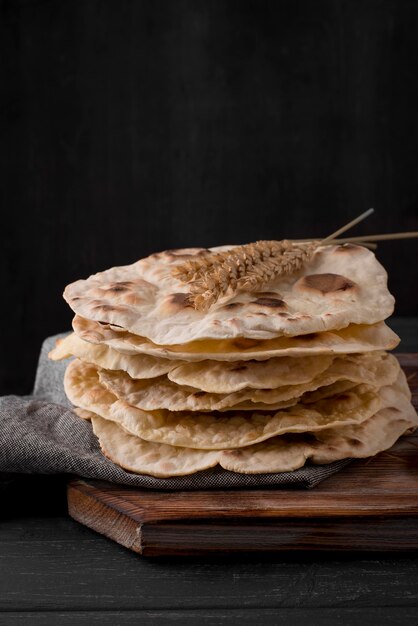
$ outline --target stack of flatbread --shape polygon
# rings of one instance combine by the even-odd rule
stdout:
[[[69,285],[63,296],[74,311],[73,333],[59,342],[50,355],[54,360],[74,356],[65,373],[65,390],[80,417],[90,419],[104,454],[122,467],[136,473],[162,477],[187,475],[219,465],[229,471],[243,473],[269,473],[295,470],[307,463],[324,464],[341,459],[371,456],[392,446],[399,437],[418,425],[408,385],[396,358],[386,351],[394,348],[400,340],[383,321],[393,312],[394,300],[387,288],[387,274],[368,248],[347,245],[318,246],[305,262],[270,273],[262,258],[250,270],[257,280],[238,283],[235,277],[248,271],[242,264],[237,275],[230,269],[235,247],[172,250],[152,255],[133,264],[110,269]],[[219,288],[220,272],[208,282],[213,258],[219,266],[226,257],[232,282]],[[196,306],[196,287],[199,283],[199,271],[205,299],[209,293],[210,307]]]

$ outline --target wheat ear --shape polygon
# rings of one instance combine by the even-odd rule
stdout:
[[[300,269],[302,265],[310,260],[318,247],[324,243],[331,243],[336,237],[364,219],[373,212],[373,208],[365,212],[321,241],[293,242],[287,240],[277,241],[260,241],[236,247],[224,252],[211,253],[196,260],[185,262],[175,267],[172,272],[174,277],[190,286],[190,295],[188,300],[195,309],[202,311],[206,311],[223,296],[228,293],[232,295],[238,291],[256,291],[280,276],[294,273]]]
[[[173,276],[182,281],[189,283],[197,280],[208,273],[212,274],[216,271],[219,271],[221,276],[227,274],[227,268],[233,275],[236,273],[241,276],[250,268],[256,264],[265,261],[273,256],[280,254],[288,245],[288,242],[280,241],[259,241],[254,243],[238,246],[226,251],[214,253],[199,257],[196,261],[187,261],[177,266],[173,270]]]
[[[173,273],[176,277],[190,285],[190,294],[189,301],[197,310],[206,311],[221,297],[229,293],[233,294],[237,291],[255,291],[279,276],[296,272],[312,255],[318,244],[314,242],[295,244],[285,240],[281,241],[261,241],[237,247],[229,251],[206,256],[202,263],[190,261],[177,267]]]

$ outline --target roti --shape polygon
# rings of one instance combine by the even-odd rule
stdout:
[[[293,471],[303,466],[307,461],[316,464],[323,464],[346,458],[363,458],[374,455],[391,447],[399,437],[418,426],[418,417],[412,407],[401,394],[398,399],[401,403],[401,411],[396,407],[387,407],[380,410],[364,422],[339,429],[331,428],[312,434],[289,435],[274,438],[258,444],[234,450],[211,451],[177,447],[145,441],[127,432],[116,423],[102,418],[91,412],[84,411],[83,417],[91,419],[94,431],[99,440],[102,451],[112,461],[128,471],[164,478],[191,474],[219,465],[230,471],[238,473],[254,474]]]
[[[392,383],[396,380],[400,367],[396,357],[380,352],[378,355],[361,355],[347,359],[341,357],[335,359],[326,370],[310,380],[299,384],[281,385],[272,389],[244,389],[230,393],[206,393],[200,390],[199,377],[194,378],[197,387],[180,386],[165,376],[146,380],[134,380],[126,373],[99,370],[99,382],[120,399],[132,406],[149,411],[164,409],[172,411],[223,411],[237,408],[250,410],[257,408],[266,410],[282,408],[296,404],[303,394],[332,385],[338,381],[345,380],[356,383],[365,383],[376,389]],[[251,361],[241,373],[244,380],[247,372],[253,366]]]
[[[351,245],[330,245],[317,248],[311,260],[303,265],[298,271],[280,276],[255,293],[241,292],[225,295],[206,312],[196,310],[190,302],[190,287],[174,277],[174,269],[186,259],[199,259],[212,252],[231,250],[233,245],[210,249],[182,249],[154,254],[131,265],[112,268],[66,286],[64,297],[75,313],[87,319],[112,324],[160,345],[175,345],[210,339],[219,340],[245,338],[261,341],[345,328],[351,324],[374,324],[387,318],[393,312],[394,300],[387,287],[387,274],[372,252],[364,247]]]
[[[140,353],[167,359],[190,361],[214,360],[219,361],[266,360],[275,357],[291,356],[297,357],[317,355],[344,354],[394,349],[400,341],[398,336],[383,322],[372,325],[351,325],[341,330],[316,333],[292,337],[283,337],[265,341],[241,338],[221,341],[208,340],[167,346],[154,344],[146,339],[110,325],[96,322],[75,315],[73,322],[74,332],[85,341],[97,344],[103,343],[119,352],[132,355]]]
[[[80,408],[91,411],[106,419],[117,422],[130,433],[146,440],[177,446],[211,450],[243,447],[268,439],[277,435],[292,432],[312,432],[333,426],[356,423],[360,423],[378,411],[382,405],[382,398],[386,398],[388,391],[393,389],[393,393],[407,393],[408,388],[403,372],[399,372],[397,380],[391,387],[384,387],[377,392],[366,385],[359,385],[343,394],[319,401],[313,406],[298,405],[278,411],[231,411],[227,413],[174,412],[163,410],[148,412],[131,406],[125,402],[120,400],[100,384],[97,370],[91,365],[75,360],[67,368],[64,381],[66,393],[72,403]]]

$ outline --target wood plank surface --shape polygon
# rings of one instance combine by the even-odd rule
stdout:
[[[122,612],[114,611],[81,612],[77,611],[65,613],[61,612],[13,612],[1,615],[1,626],[18,626],[22,625],[39,626],[72,626],[76,624],[80,626],[95,624],[115,626],[124,626],[130,624],[139,624],[143,626],[161,624],[209,624],[218,625],[229,624],[233,625],[240,624],[251,626],[258,624],[265,626],[284,624],[288,626],[299,626],[310,622],[318,626],[332,626],[343,623],[362,626],[369,620],[377,620],[380,626],[402,626],[415,623],[418,619],[418,607],[383,607],[365,609],[353,608],[319,609],[315,611],[308,609],[242,609],[231,610],[227,609],[196,609],[188,611],[169,610],[165,611],[151,610]]]
[[[167,492],[134,489],[99,481],[77,480],[71,481],[68,487],[69,512],[72,517],[134,551],[146,556],[177,555],[240,551],[275,551],[318,550],[397,551],[418,549],[418,435],[414,434],[400,439],[391,449],[371,458],[356,461],[312,490],[302,492],[296,489],[276,489],[213,491]],[[402,354],[398,357],[409,379],[415,405],[417,405],[418,375],[418,354]]]
[[[207,609],[215,611],[295,608],[311,610],[314,617],[324,608],[367,609],[374,607],[407,607],[411,609],[418,606],[418,559],[412,555],[380,556],[349,553],[344,555],[328,554],[245,554],[214,557],[143,559],[112,541],[67,518],[29,518],[0,523],[0,624],[4,612],[93,611],[189,611]]]

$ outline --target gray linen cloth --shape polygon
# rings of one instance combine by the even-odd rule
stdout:
[[[142,488],[176,490],[185,490],[292,486],[310,488],[344,467],[350,460],[345,460],[322,466],[308,466],[292,472],[251,475],[238,474],[218,468],[208,470],[189,476],[164,479],[130,473],[116,465],[102,455],[98,441],[89,422],[79,418],[72,410],[63,390],[63,377],[68,361],[54,362],[47,359],[47,354],[53,347],[57,338],[65,336],[66,333],[45,339],[41,350],[33,394],[29,396],[5,396],[0,399],[0,472],[49,474],[65,473]]]

